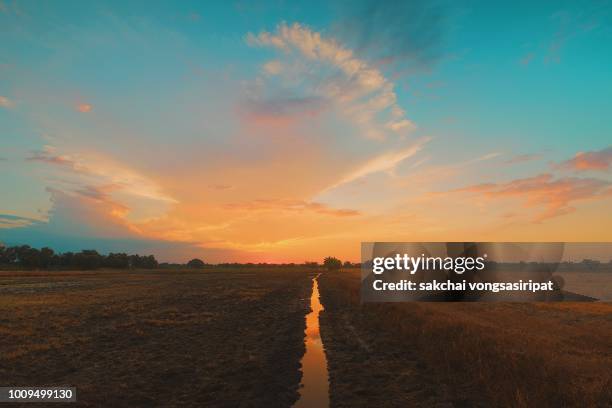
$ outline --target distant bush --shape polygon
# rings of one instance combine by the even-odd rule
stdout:
[[[187,267],[195,269],[205,268],[205,264],[201,259],[195,258],[194,258],[187,263]]]
[[[342,265],[342,262],[338,259],[334,257],[327,257],[324,259],[323,266],[327,269],[331,271],[332,270],[337,270],[341,269]]]

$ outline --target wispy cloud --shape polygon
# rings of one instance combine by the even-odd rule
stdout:
[[[541,154],[520,154],[512,157],[504,161],[505,164],[514,164],[537,160],[543,157],[542,156]]]
[[[493,159],[502,155],[502,153],[498,152],[491,152],[483,155],[470,160],[464,164],[467,165]]]
[[[222,184],[212,184],[208,186],[210,189],[219,191],[228,190],[234,188],[230,185]]]
[[[453,12],[447,4],[427,0],[397,1],[356,0],[341,3],[339,20],[336,24],[336,30],[342,38],[355,47],[359,53],[382,63],[396,63],[403,69],[419,70],[430,69],[444,57],[447,34]]]
[[[250,202],[237,204],[230,204],[226,205],[226,208],[234,210],[251,211],[272,211],[311,212],[326,215],[341,217],[361,215],[358,211],[350,209],[335,209],[321,203],[287,199],[268,199],[266,200],[255,200]]]
[[[282,51],[284,59],[290,58],[287,62],[273,60],[264,65],[264,74],[271,76],[283,76],[288,81],[293,81],[295,89],[305,89],[308,97],[323,98],[338,106],[343,113],[364,130],[366,137],[381,139],[390,134],[404,136],[415,127],[398,104],[393,83],[386,79],[382,72],[364,60],[357,57],[351,49],[347,48],[332,38],[327,38],[305,26],[296,23],[292,25],[280,24],[274,33],[264,31],[256,35],[249,32],[246,38],[249,45],[271,47]]]
[[[67,167],[77,172],[85,171],[85,168],[80,168],[75,160],[69,156],[65,155],[60,155],[56,154],[55,148],[51,146],[45,146],[43,150],[39,151],[34,151],[30,156],[25,159],[28,161],[32,161],[45,163],[55,165]]]
[[[0,214],[0,228],[15,228],[22,227],[42,222],[39,220],[31,218],[7,214]]]
[[[173,203],[177,201],[163,193],[158,185],[150,179],[127,167],[107,158],[98,155],[76,154],[60,154],[54,146],[46,146],[43,150],[34,152],[25,160],[33,162],[39,162],[59,167],[72,174],[83,178],[86,185],[96,184],[105,186],[112,185],[125,191],[129,194],[153,200]]]
[[[352,170],[341,178],[335,183],[326,189],[325,191],[333,189],[341,185],[346,184],[364,177],[371,174],[385,171],[389,171],[395,168],[401,162],[413,156],[422,149],[422,148],[430,139],[424,138],[408,147],[401,149],[381,154],[370,159]]]
[[[612,167],[612,146],[598,151],[579,152],[571,159],[562,162],[557,166],[562,169],[567,169],[577,171],[590,171],[588,170],[608,172]]]
[[[247,114],[255,121],[268,123],[275,122],[293,121],[294,119],[306,117],[313,117],[320,113],[327,105],[327,101],[318,97],[287,97],[285,98],[279,97],[274,99],[256,98],[251,98],[245,105]]]
[[[573,177],[555,178],[550,174],[542,174],[534,177],[518,179],[505,183],[487,183],[474,185],[454,190],[451,193],[467,193],[481,195],[489,199],[516,198],[521,199],[526,207],[536,207],[540,209],[533,219],[537,222],[569,213],[576,209],[571,204],[578,201],[603,198],[612,194],[612,183],[592,178],[579,178]]]
[[[586,2],[581,4],[578,10],[569,11],[567,10],[560,10],[552,14],[550,18],[557,27],[555,32],[548,46],[547,52],[544,58],[546,62],[550,62],[559,63],[561,60],[562,50],[570,40],[574,39],[582,34],[587,33],[596,29],[603,25],[602,22],[610,17],[610,5],[606,2],[596,2],[592,3]]]

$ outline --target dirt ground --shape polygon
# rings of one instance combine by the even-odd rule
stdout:
[[[187,406],[210,407],[289,406],[297,400],[301,375],[299,368],[304,349],[305,316],[308,312],[312,273],[296,268],[289,271],[267,270],[224,270],[190,271],[162,271],[28,272],[0,272],[0,386],[72,385],[77,388],[77,406]]]
[[[612,406],[612,303],[397,303],[361,304],[359,294],[360,270],[346,270],[321,275],[319,282],[322,302],[325,309],[321,314],[321,334],[329,363],[331,405],[335,407],[385,406],[448,407],[496,406],[521,407],[597,407]]]
[[[25,386],[71,385],[77,387],[77,406],[121,406],[289,407],[297,400],[301,376],[300,361],[304,352],[305,317],[308,312],[314,271],[305,269],[221,269],[186,271],[0,272],[0,385]],[[434,303],[360,304],[358,269],[322,273],[318,280],[324,310],[320,314],[320,328],[328,363],[331,407],[487,407],[491,406],[526,407],[589,407],[612,406],[612,304],[608,303]]]

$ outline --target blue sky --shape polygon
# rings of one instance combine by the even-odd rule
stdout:
[[[602,211],[609,204],[612,79],[608,76],[612,62],[612,8],[609,2],[516,2],[503,7],[487,2],[86,2],[0,2],[0,189],[10,192],[0,202],[5,221],[0,227],[0,241],[56,245],[60,250],[77,249],[84,237],[104,248],[114,241],[135,249],[149,248],[173,259],[192,252],[222,260],[230,256],[252,260],[291,260],[323,256],[330,246],[346,257],[357,257],[359,241],[417,239],[549,237],[580,223],[580,239],[607,238],[602,225],[590,225],[590,214]],[[117,224],[107,232],[100,226]]]

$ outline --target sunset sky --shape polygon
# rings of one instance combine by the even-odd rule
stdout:
[[[0,243],[51,247],[59,251],[87,249],[155,254],[162,261],[184,261],[197,255],[206,261],[301,262],[331,256],[358,261],[361,241],[612,241],[612,7],[609,2],[511,2],[504,8],[493,2],[373,1],[80,2],[0,0]]]

